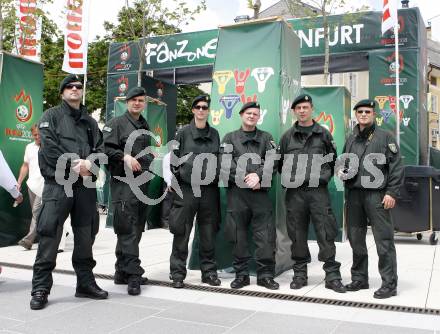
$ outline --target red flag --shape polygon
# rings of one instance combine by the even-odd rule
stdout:
[[[383,34],[393,27],[397,24],[397,4],[396,0],[383,0],[383,11],[382,24],[381,28]]]

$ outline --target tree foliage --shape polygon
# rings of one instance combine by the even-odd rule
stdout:
[[[177,106],[176,125],[182,125],[187,124],[192,120],[193,116],[191,109],[191,103],[195,97],[204,94],[204,92],[194,85],[183,85],[178,87],[177,93],[178,97]]]
[[[105,22],[104,26],[107,32],[104,36],[97,36],[95,40],[89,43],[88,56],[88,70],[86,92],[86,102],[89,112],[99,108],[102,110],[101,119],[106,108],[106,101],[108,49],[111,42],[120,42],[134,40],[150,36],[176,33],[181,31],[180,27],[193,19],[194,15],[206,9],[205,0],[201,0],[197,6],[191,9],[185,1],[174,1],[175,8],[168,8],[163,0],[135,0],[131,6],[125,6],[118,12],[117,23]],[[59,83],[66,74],[61,70],[64,53],[64,42],[62,33],[45,12],[39,10],[38,14],[43,17],[41,61],[44,65],[44,108],[47,109],[60,103]],[[14,35],[16,18],[15,11],[15,0],[0,0],[0,40],[4,41],[3,46],[4,51],[11,52],[14,45]],[[178,122],[187,123],[192,116],[191,112],[187,106],[195,96],[202,93],[196,86],[183,86],[178,88]],[[50,3],[54,0],[38,0],[44,3]]]

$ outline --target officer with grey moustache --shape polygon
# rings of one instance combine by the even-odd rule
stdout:
[[[217,161],[212,165],[203,157],[209,155],[217,160],[220,144],[219,134],[216,129],[212,128],[207,121],[209,115],[210,97],[206,95],[200,95],[193,100],[191,109],[194,116],[189,125],[185,126],[179,130],[176,136],[177,143],[173,150],[171,158],[171,170],[182,191],[183,198],[173,191],[173,202],[169,218],[169,227],[173,237],[172,252],[170,258],[170,276],[173,288],[183,288],[186,275],[186,262],[188,254],[188,244],[195,215],[199,230],[200,250],[199,248],[200,267],[202,274],[201,281],[212,286],[219,286],[221,282],[217,274],[217,267],[215,259],[215,240],[220,222],[220,201],[219,194]],[[177,165],[176,160],[180,158],[189,157],[183,162]],[[199,194],[195,193],[195,188],[199,189]]]
[[[97,165],[97,157],[90,156],[91,153],[103,153],[102,135],[95,120],[89,115],[85,106],[81,103],[83,92],[83,88],[80,78],[75,75],[70,75],[62,80],[59,90],[63,103],[44,112],[39,124],[39,129],[41,140],[41,147],[39,151],[39,164],[41,173],[44,178],[44,187],[42,197],[42,206],[37,219],[37,232],[39,236],[39,245],[33,269],[31,309],[36,310],[44,308],[48,301],[48,296],[53,285],[52,272],[55,267],[58,248],[62,234],[64,222],[70,213],[72,229],[74,236],[74,247],[72,257],[72,264],[77,277],[77,283],[75,296],[96,299],[107,299],[108,293],[97,286],[92,270],[96,264],[92,252],[92,248],[99,226],[99,217],[96,204],[97,198],[94,182],[99,169]],[[64,186],[72,179],[72,193],[68,194]]]
[[[311,258],[308,245],[308,239],[309,221],[313,224],[319,248],[318,259],[324,263],[323,268],[325,272],[325,287],[339,293],[345,293],[346,289],[341,281],[340,263],[335,260],[336,253],[335,240],[338,230],[337,223],[332,211],[329,194],[327,186],[333,174],[336,157],[336,147],[329,131],[321,126],[312,119],[313,103],[310,95],[302,94],[293,101],[291,108],[297,119],[294,125],[284,133],[280,141],[280,149],[281,159],[279,165],[279,170],[282,175],[283,185],[287,187],[285,198],[286,212],[286,223],[288,235],[292,242],[291,248],[294,276],[290,285],[290,289],[299,289],[307,285],[307,264],[311,262]],[[293,178],[297,184],[286,186]],[[329,157],[319,163],[318,157]],[[291,168],[283,169],[290,164]],[[301,161],[304,156],[307,161]],[[288,163],[288,158],[293,159]],[[297,181],[301,179],[301,184]]]
[[[227,214],[225,224],[225,235],[233,244],[233,265],[236,277],[231,283],[231,288],[239,289],[250,284],[248,263],[251,257],[248,245],[248,231],[250,224],[252,228],[252,235],[255,246],[255,259],[257,267],[257,284],[271,290],[279,289],[279,284],[274,280],[275,268],[276,233],[272,202],[268,193],[270,189],[272,176],[277,167],[274,158],[272,166],[265,166],[265,162],[271,151],[274,155],[276,151],[276,145],[271,134],[255,128],[260,116],[260,104],[256,102],[250,102],[243,105],[239,112],[242,123],[240,129],[226,134],[221,145],[221,179],[228,184],[227,193]],[[226,168],[230,163],[230,169]]]
[[[126,169],[131,171],[134,177],[139,177],[143,172],[148,171],[151,163],[154,158],[153,154],[149,153],[136,158],[136,156],[151,145],[151,136],[144,131],[149,129],[148,123],[142,115],[146,104],[146,91],[141,87],[133,87],[126,96],[127,111],[122,115],[114,118],[107,123],[103,129],[105,152],[109,159],[108,168],[111,175],[110,188],[111,192],[113,216],[113,225],[114,231],[117,236],[117,242],[115,252],[116,257],[114,281],[115,284],[127,284],[127,291],[129,295],[139,295],[141,291],[141,285],[147,284],[148,279],[142,277],[145,271],[141,266],[141,262],[139,258],[139,245],[147,218],[147,211],[148,205],[138,198],[129,185],[130,179],[118,179],[127,177]],[[138,187],[143,194],[147,194],[148,181]],[[140,130],[138,134],[133,132]]]
[[[356,291],[369,288],[368,277],[368,251],[366,243],[367,226],[370,222],[379,259],[378,267],[382,280],[382,286],[374,292],[374,298],[382,299],[397,295],[397,283],[398,279],[397,270],[396,252],[394,242],[394,227],[390,215],[390,211],[395,205],[403,179],[403,168],[400,155],[399,148],[392,134],[380,128],[375,122],[376,113],[375,112],[376,104],[374,100],[365,99],[358,102],[354,108],[358,123],[355,127],[351,136],[347,139],[343,152],[353,154],[357,157],[357,163],[353,165],[351,159],[346,160],[338,174],[345,181],[346,193],[346,213],[348,238],[353,251],[353,263],[351,269],[352,282],[346,285],[347,291]]]

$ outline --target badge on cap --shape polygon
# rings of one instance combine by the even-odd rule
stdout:
[[[112,130],[113,129],[107,126],[106,125],[103,129],[103,131],[108,132],[110,133]]]
[[[391,152],[395,154],[397,153],[397,147],[395,143],[389,143],[388,146]]]
[[[49,122],[42,122],[41,124],[40,122],[39,128],[41,129],[45,128],[49,128]]]
[[[309,100],[309,97],[306,95],[305,94],[304,100],[307,101]]]

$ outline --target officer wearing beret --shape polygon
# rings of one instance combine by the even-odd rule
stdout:
[[[335,240],[338,232],[337,223],[332,211],[327,186],[333,174],[336,157],[336,148],[332,136],[329,131],[321,126],[312,119],[313,109],[312,99],[310,95],[304,94],[297,97],[293,102],[291,108],[297,120],[291,128],[284,133],[280,141],[280,149],[281,159],[278,166],[282,177],[282,185],[287,188],[285,198],[287,231],[292,243],[291,248],[294,276],[290,285],[291,289],[299,289],[307,285],[307,264],[311,262],[311,258],[307,242],[308,238],[309,221],[311,221],[314,227],[319,248],[318,259],[324,263],[323,268],[325,272],[325,287],[339,293],[345,293],[345,288],[341,281],[340,263],[335,260],[336,251]],[[329,161],[318,164],[318,168],[313,168],[318,161],[317,156],[323,157],[328,155]],[[304,181],[299,183],[299,179]],[[302,160],[305,156],[306,160]]]
[[[272,203],[268,193],[270,189],[270,182],[263,182],[268,176],[270,181],[273,174],[276,170],[276,164],[269,168],[265,167],[265,160],[271,153],[275,154],[276,146],[271,134],[255,128],[260,116],[260,106],[258,102],[250,102],[243,105],[240,111],[242,125],[240,129],[226,134],[221,145],[222,163],[221,178],[223,182],[228,184],[227,193],[227,213],[225,225],[225,237],[234,243],[233,252],[233,265],[236,277],[231,283],[231,288],[239,289],[250,284],[248,263],[251,257],[248,245],[248,228],[252,226],[253,240],[255,244],[255,259],[257,267],[257,285],[263,286],[268,289],[275,290],[279,288],[279,284],[274,281],[276,240],[276,231]],[[256,159],[247,159],[245,155],[253,154]],[[225,166],[231,165],[230,170],[225,171]]]
[[[397,272],[396,253],[394,243],[394,228],[390,216],[390,210],[394,207],[403,179],[403,170],[398,146],[392,135],[375,124],[375,113],[376,101],[366,99],[357,103],[354,108],[356,118],[358,122],[345,144],[343,153],[354,153],[358,158],[359,166],[356,173],[351,171],[352,167],[348,160],[337,174],[345,181],[346,193],[346,215],[348,239],[353,250],[353,262],[351,270],[352,282],[346,286],[348,291],[356,291],[369,288],[368,277],[368,252],[366,241],[367,224],[370,223],[374,237],[379,258],[379,270],[382,280],[382,287],[373,293],[375,298],[383,299],[396,295],[397,291]],[[380,161],[372,158],[372,154],[379,154],[384,158]],[[378,179],[380,184],[370,184],[365,181]],[[380,175],[373,174],[376,170]]]
[[[102,135],[95,120],[88,113],[86,108],[81,102],[83,94],[81,79],[76,75],[69,75],[61,81],[59,92],[62,99],[61,104],[44,112],[39,124],[41,143],[39,154],[39,164],[41,173],[44,178],[44,187],[42,197],[42,207],[37,219],[37,232],[39,236],[39,244],[33,270],[31,309],[36,310],[44,308],[47,303],[49,294],[53,283],[52,272],[56,265],[57,250],[61,239],[64,222],[70,214],[72,228],[74,236],[74,248],[72,258],[72,262],[77,278],[76,297],[85,297],[95,299],[104,299],[108,297],[108,293],[100,288],[96,283],[92,270],[96,264],[93,258],[92,246],[99,227],[99,217],[96,205],[96,189],[92,187],[86,187],[87,182],[95,182],[97,172],[97,162],[90,153],[103,153]],[[73,175],[76,180],[72,186],[72,194],[67,194],[62,183],[64,179],[69,180]],[[68,157],[64,154],[75,154],[77,158]]]
[[[131,189],[129,184],[130,180],[124,180],[119,177],[127,177],[126,171],[136,177],[148,170],[151,163],[154,158],[153,154],[146,154],[136,157],[141,151],[150,146],[151,142],[150,134],[144,132],[149,130],[148,123],[142,115],[146,104],[146,93],[143,87],[134,87],[127,92],[126,99],[127,111],[122,115],[114,118],[107,123],[103,129],[105,153],[108,157],[108,168],[111,175],[110,188],[112,200],[113,220],[114,231],[117,236],[117,241],[115,253],[116,257],[114,281],[115,284],[127,284],[127,291],[129,295],[139,295],[141,291],[140,286],[147,284],[147,279],[142,277],[144,270],[141,266],[141,262],[139,258],[139,245],[147,218],[147,204],[140,200]],[[148,187],[148,181],[140,186],[141,193],[146,194]]]
[[[170,258],[170,276],[173,288],[182,288],[187,273],[186,264],[188,253],[188,244],[195,215],[198,226],[200,245],[199,253],[202,282],[214,286],[218,286],[222,283],[218,278],[215,257],[215,240],[220,222],[220,216],[218,178],[218,168],[207,170],[207,160],[200,164],[202,155],[211,154],[217,159],[219,151],[220,141],[218,131],[211,127],[207,121],[209,114],[210,98],[207,94],[196,97],[193,101],[191,107],[194,116],[190,123],[179,130],[176,136],[177,145],[173,149],[173,153],[171,157],[171,171],[177,180],[182,191],[183,197],[174,192],[172,206],[169,219],[169,227],[173,237],[172,252]],[[187,155],[190,157],[181,164],[177,164],[176,160]],[[207,183],[199,181],[206,179],[208,172],[216,175],[210,175],[212,181]],[[193,186],[200,187],[200,193],[196,196]]]

